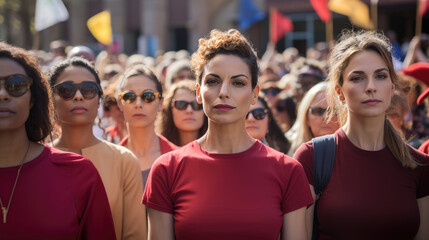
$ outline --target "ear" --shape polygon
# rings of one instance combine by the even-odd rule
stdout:
[[[336,85],[335,88],[335,90],[337,94],[339,100],[343,103],[345,102],[345,98],[342,91],[341,87],[338,85]]]
[[[123,108],[124,108],[122,100],[120,96],[118,96],[117,100],[117,104],[118,106],[120,111],[123,112]]]
[[[199,104],[203,104],[202,103],[201,88],[200,90],[201,87],[199,83],[196,83],[195,87],[196,89],[196,99]]]
[[[253,105],[257,103],[260,89],[259,85],[256,85],[254,89],[252,90],[253,92],[252,100],[251,101],[251,105]]]
[[[396,88],[394,83],[392,83],[392,87],[391,96],[392,98],[394,96],[395,90]]]

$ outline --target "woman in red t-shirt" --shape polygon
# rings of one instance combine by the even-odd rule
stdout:
[[[64,152],[41,143],[51,132],[52,126],[53,107],[50,88],[48,82],[39,68],[37,58],[23,49],[1,42],[0,47],[0,204],[1,209],[0,226],[0,239],[116,239],[114,226],[106,193],[101,178],[93,164],[86,158],[77,154]]]
[[[330,58],[329,85],[327,92],[328,110],[328,120],[337,115],[341,128],[335,132],[336,150],[334,167],[328,183],[318,198],[317,206],[318,234],[316,239],[429,239],[429,156],[420,153],[406,144],[386,117],[386,112],[394,94],[397,78],[393,66],[389,42],[385,36],[377,32],[364,31],[360,32],[345,32],[333,50]],[[313,186],[313,146],[311,141],[300,146],[294,156],[302,164],[307,175],[314,198],[316,198]],[[314,206],[308,209],[308,222],[310,227],[313,220]]]
[[[225,32],[213,30],[208,39],[199,39],[199,48],[192,58],[191,62],[197,78],[196,90],[198,102],[202,104],[209,121],[207,133],[203,136],[178,150],[165,154],[156,160],[150,173],[143,198],[143,203],[148,207],[149,225],[149,239],[248,239],[266,239],[277,240],[281,234],[281,239],[306,239],[305,224],[305,209],[313,202],[302,167],[298,162],[256,140],[248,134],[245,128],[245,121],[251,104],[257,104],[259,90],[257,57],[249,42],[236,29]]]

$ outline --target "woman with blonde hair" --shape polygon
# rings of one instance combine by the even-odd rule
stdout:
[[[368,31],[344,32],[330,57],[329,85],[327,95],[329,106],[327,116],[328,120],[338,115],[341,128],[335,132],[336,148],[333,168],[327,185],[320,191],[315,192],[314,184],[313,167],[313,142],[302,144],[295,154],[295,158],[304,166],[314,199],[318,198],[316,219],[318,223],[316,237],[320,239],[429,239],[429,173],[429,156],[421,153],[407,145],[386,117],[386,113],[395,90],[396,74],[393,67],[390,44],[385,36],[379,33]],[[314,205],[307,209],[307,227],[312,225],[314,209]],[[312,235],[310,227],[307,235]]]
[[[202,104],[209,121],[207,133],[199,139],[177,150],[161,156],[154,164],[148,180],[142,202],[148,207],[149,227],[149,239],[184,239],[188,240],[199,239],[272,239],[292,239],[301,240],[306,239],[305,226],[305,208],[313,202],[301,165],[296,161],[256,140],[248,134],[245,128],[245,120],[250,106],[257,102],[259,89],[257,85],[258,77],[257,57],[249,42],[236,29],[225,32],[213,29],[208,38],[199,40],[199,48],[192,58],[192,65],[197,77],[197,101]]]
[[[292,144],[288,154],[289,156],[293,156],[295,152],[301,144],[311,140],[312,138],[334,133],[339,127],[339,125],[335,116],[327,122],[324,118],[326,109],[328,105],[326,99],[326,90],[328,86],[328,82],[321,82],[312,87],[304,96],[298,108],[297,119],[293,126],[286,134],[289,140]]]
[[[195,81],[191,80],[183,80],[173,84],[170,88],[164,99],[161,118],[158,118],[158,128],[157,132],[167,138],[171,142],[178,146],[183,146],[199,138],[204,135],[207,129],[207,118],[204,113],[201,104],[196,101]]]

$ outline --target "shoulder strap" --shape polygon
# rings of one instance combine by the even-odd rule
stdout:
[[[334,134],[330,134],[332,135],[328,135],[317,137],[312,139],[313,147],[313,175],[314,189],[316,194],[321,194],[323,190],[328,183],[334,166],[336,149],[336,139]]]

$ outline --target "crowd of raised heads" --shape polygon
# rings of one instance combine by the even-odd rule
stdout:
[[[198,50],[193,53],[185,50],[160,52],[154,57],[138,54],[126,55],[113,46],[99,52],[86,46],[72,46],[61,40],[51,42],[49,52],[20,49],[5,42],[0,42],[0,147],[0,200],[3,220],[0,224],[0,239],[31,238],[35,228],[39,237],[91,239],[326,239],[429,239],[429,73],[429,46],[418,36],[402,46],[381,32],[344,30],[333,43],[319,42],[304,52],[292,47],[279,53],[271,42],[260,56],[246,37],[237,30],[220,31],[215,29],[199,40]],[[28,202],[29,197],[37,204],[30,209]],[[47,226],[60,226],[53,234]],[[22,218],[34,224],[21,226]]]

